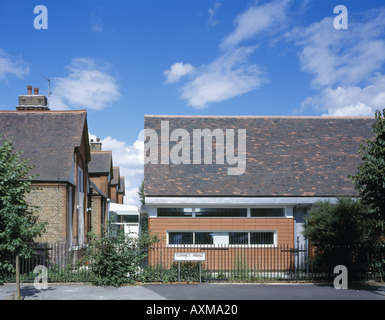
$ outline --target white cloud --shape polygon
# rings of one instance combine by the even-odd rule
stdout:
[[[298,29],[291,34],[296,38],[297,44],[303,47],[300,56],[301,65],[303,70],[309,72],[314,75],[313,85],[316,87],[321,86],[329,86],[337,84],[356,84],[370,77],[385,61],[385,41],[382,37],[385,25],[383,20],[375,19],[359,23],[349,23],[349,30],[336,30],[333,25],[333,18],[326,18],[321,21],[304,28]],[[383,9],[380,15],[385,19],[385,12]]]
[[[94,11],[90,13],[90,19],[91,31],[97,33],[103,32],[104,30],[104,26],[102,16],[103,16],[103,12],[101,8],[95,8],[95,11]]]
[[[120,97],[119,89],[115,79],[105,71],[106,67],[89,58],[75,58],[66,68],[70,74],[64,78],[53,78],[53,88],[50,103],[51,109],[85,108],[90,109],[100,110],[104,108],[114,101],[118,100]]]
[[[379,75],[372,80],[370,85],[362,88],[358,86],[348,86],[344,87],[340,86],[335,89],[327,88],[321,91],[318,95],[306,99],[304,103],[304,108],[308,105],[322,111],[328,111],[323,115],[342,116],[373,116],[376,110],[382,110],[384,106],[385,96],[385,75]]]
[[[93,23],[92,21],[91,31],[98,33],[102,32],[104,29],[103,24],[100,22],[98,22],[94,21]]]
[[[138,188],[144,176],[144,145],[143,138],[139,136],[135,142],[131,145],[123,141],[120,141],[110,136],[105,137],[107,138],[101,139],[102,145],[102,150],[112,150],[113,166],[120,166],[120,175],[125,178],[125,193],[124,202],[125,204],[138,205],[140,204],[138,195],[137,194]],[[92,134],[89,134],[90,138],[96,140],[96,136]]]
[[[281,27],[286,19],[286,11],[291,0],[275,0],[262,5],[257,5],[257,3],[236,17],[235,22],[236,26],[233,32],[228,35],[223,41],[221,45],[222,47],[235,46],[243,41],[252,39],[262,32],[277,30]]]
[[[193,73],[191,68],[189,69],[184,68],[189,64],[178,63],[174,65],[164,73],[167,77],[167,82],[175,82],[180,80],[183,75],[188,74],[195,76],[181,87],[181,97],[186,100],[188,105],[198,109],[207,108],[209,103],[224,101],[256,89],[266,83],[267,79],[265,73],[259,65],[250,63],[249,60],[250,55],[256,50],[257,45],[249,46],[238,46],[241,42],[269,32],[277,32],[284,24],[286,17],[286,11],[291,0],[276,0],[259,6],[256,2],[236,18],[234,31],[227,36],[219,45],[221,52],[217,59],[194,69]],[[209,21],[213,22],[215,13],[219,6],[218,2],[213,8],[209,10],[210,17]]]
[[[6,79],[6,74],[12,74],[19,78],[22,78],[28,74],[29,74],[29,68],[26,63],[25,61],[20,58],[16,58],[11,56],[5,52],[5,51],[0,48],[0,80],[2,79]]]
[[[362,13],[363,20],[359,21],[357,17],[349,17],[349,30],[338,30],[334,28],[333,21],[334,17],[329,17],[303,28],[298,28],[289,34],[288,38],[293,40],[298,45],[302,47],[299,57],[302,70],[306,71],[314,76],[312,86],[320,92],[316,95],[309,97],[303,102],[302,107],[312,106],[318,110],[328,111],[327,115],[346,116],[373,116],[376,109],[383,107],[382,102],[385,96],[385,76],[381,74],[381,69],[385,62],[385,40],[384,36],[385,26],[385,8],[381,8],[374,11],[369,11]]]
[[[215,4],[214,2],[213,8],[210,8],[208,9],[209,17],[208,23],[211,27],[219,24],[219,20],[215,19],[215,15],[218,9],[220,8],[221,4],[222,3],[217,2]]]
[[[248,56],[254,51],[254,48],[239,48],[232,52],[223,55],[213,62],[206,66],[202,66],[197,72],[197,76],[191,81],[186,84],[182,87],[182,98],[186,99],[188,104],[198,109],[206,108],[209,103],[223,101],[255,89],[263,84],[265,80],[262,72],[258,66],[254,64],[249,64],[247,60]]]
[[[173,83],[179,81],[183,76],[190,75],[194,73],[195,69],[191,64],[185,64],[182,62],[177,62],[171,66],[169,70],[164,71],[164,73],[167,78],[166,82],[171,83]]]

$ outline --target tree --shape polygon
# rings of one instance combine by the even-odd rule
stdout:
[[[371,244],[373,230],[372,226],[373,222],[368,207],[361,203],[361,201],[350,198],[339,198],[336,204],[329,201],[323,201],[317,202],[313,208],[309,211],[304,228],[304,235],[315,247],[320,261],[332,271],[335,266],[341,264],[346,266],[350,266],[352,262],[352,255],[356,247],[365,247]]]
[[[32,241],[44,231],[46,223],[38,222],[38,218],[32,211],[36,208],[32,206],[25,200],[25,194],[31,192],[31,176],[28,176],[28,172],[32,169],[27,160],[22,160],[20,151],[15,152],[13,142],[0,136],[0,271],[15,271],[15,268],[9,259],[12,255],[16,256],[16,268],[18,264],[19,257],[29,257],[31,253],[27,243]],[[18,282],[18,298],[20,292]],[[16,269],[16,276],[18,281],[18,273]]]
[[[139,185],[138,194],[139,198],[142,205],[145,205],[145,201],[144,188],[144,180],[142,180],[140,187]]]
[[[375,121],[372,126],[373,138],[367,140],[365,144],[361,144],[359,152],[362,158],[363,162],[358,168],[358,173],[351,177],[355,185],[356,190],[358,191],[363,203],[370,206],[372,216],[377,222],[376,226],[377,226],[379,234],[384,235],[385,227],[385,117],[385,110],[384,108],[382,115],[380,111],[376,111],[375,116]]]

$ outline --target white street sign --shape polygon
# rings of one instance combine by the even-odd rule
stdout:
[[[189,252],[177,253],[178,252],[174,253],[174,261],[205,261],[206,259],[206,254],[201,252]]]

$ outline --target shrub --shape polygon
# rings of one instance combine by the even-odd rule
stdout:
[[[113,286],[118,287],[127,284],[133,284],[137,279],[143,260],[148,256],[148,246],[157,241],[157,238],[147,235],[141,238],[127,237],[123,234],[119,234],[115,237],[106,237],[99,239],[92,237],[90,249],[89,260],[90,280],[93,285],[102,286]]]
[[[304,228],[304,234],[317,249],[317,258],[319,262],[327,267],[331,273],[334,267],[341,264],[349,268],[352,265],[353,259],[357,259],[354,250],[357,248],[366,248],[372,243],[370,235],[372,234],[371,221],[369,217],[369,209],[359,201],[348,198],[340,198],[336,204],[326,201],[319,202],[309,211]]]

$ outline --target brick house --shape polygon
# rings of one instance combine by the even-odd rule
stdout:
[[[95,235],[100,236],[102,233],[102,226],[106,227],[108,218],[108,207],[111,196],[110,191],[111,181],[113,178],[113,172],[112,151],[102,151],[102,144],[98,138],[96,142],[91,140],[91,161],[89,164],[90,192],[91,196],[91,230]]]
[[[344,196],[355,197],[357,193],[348,175],[355,174],[361,160],[358,154],[359,144],[371,137],[371,127],[374,118],[356,117],[289,117],[237,116],[161,116],[149,115],[144,117],[145,144],[144,188],[149,229],[162,238],[162,244],[168,247],[189,246],[193,248],[208,247],[223,244],[230,246],[264,245],[274,247],[282,244],[293,248],[298,242],[303,243],[302,229],[306,212],[319,200],[335,201],[337,197]]]
[[[119,179],[119,188],[117,194],[117,202],[118,204],[122,204],[124,203],[125,189],[125,178],[121,176]]]
[[[39,207],[36,213],[41,221],[47,221],[46,233],[35,241],[46,242],[60,241],[67,242],[73,245],[81,245],[87,242],[87,233],[90,229],[90,217],[87,210],[90,206],[88,170],[88,164],[91,158],[88,134],[87,115],[86,110],[68,111],[51,111],[47,105],[47,98],[39,93],[37,87],[32,95],[32,87],[28,85],[28,95],[19,95],[19,104],[14,111],[0,111],[0,134],[13,141],[15,149],[23,151],[22,158],[29,158],[29,163],[34,166],[29,174],[36,175],[32,180],[33,191],[25,196],[30,203]]]
[[[123,204],[124,200],[124,192],[125,194],[124,187],[124,177],[120,177],[120,167],[118,166],[114,166],[113,169],[113,177],[111,181],[110,187],[110,191],[111,201],[115,203],[122,204]]]

